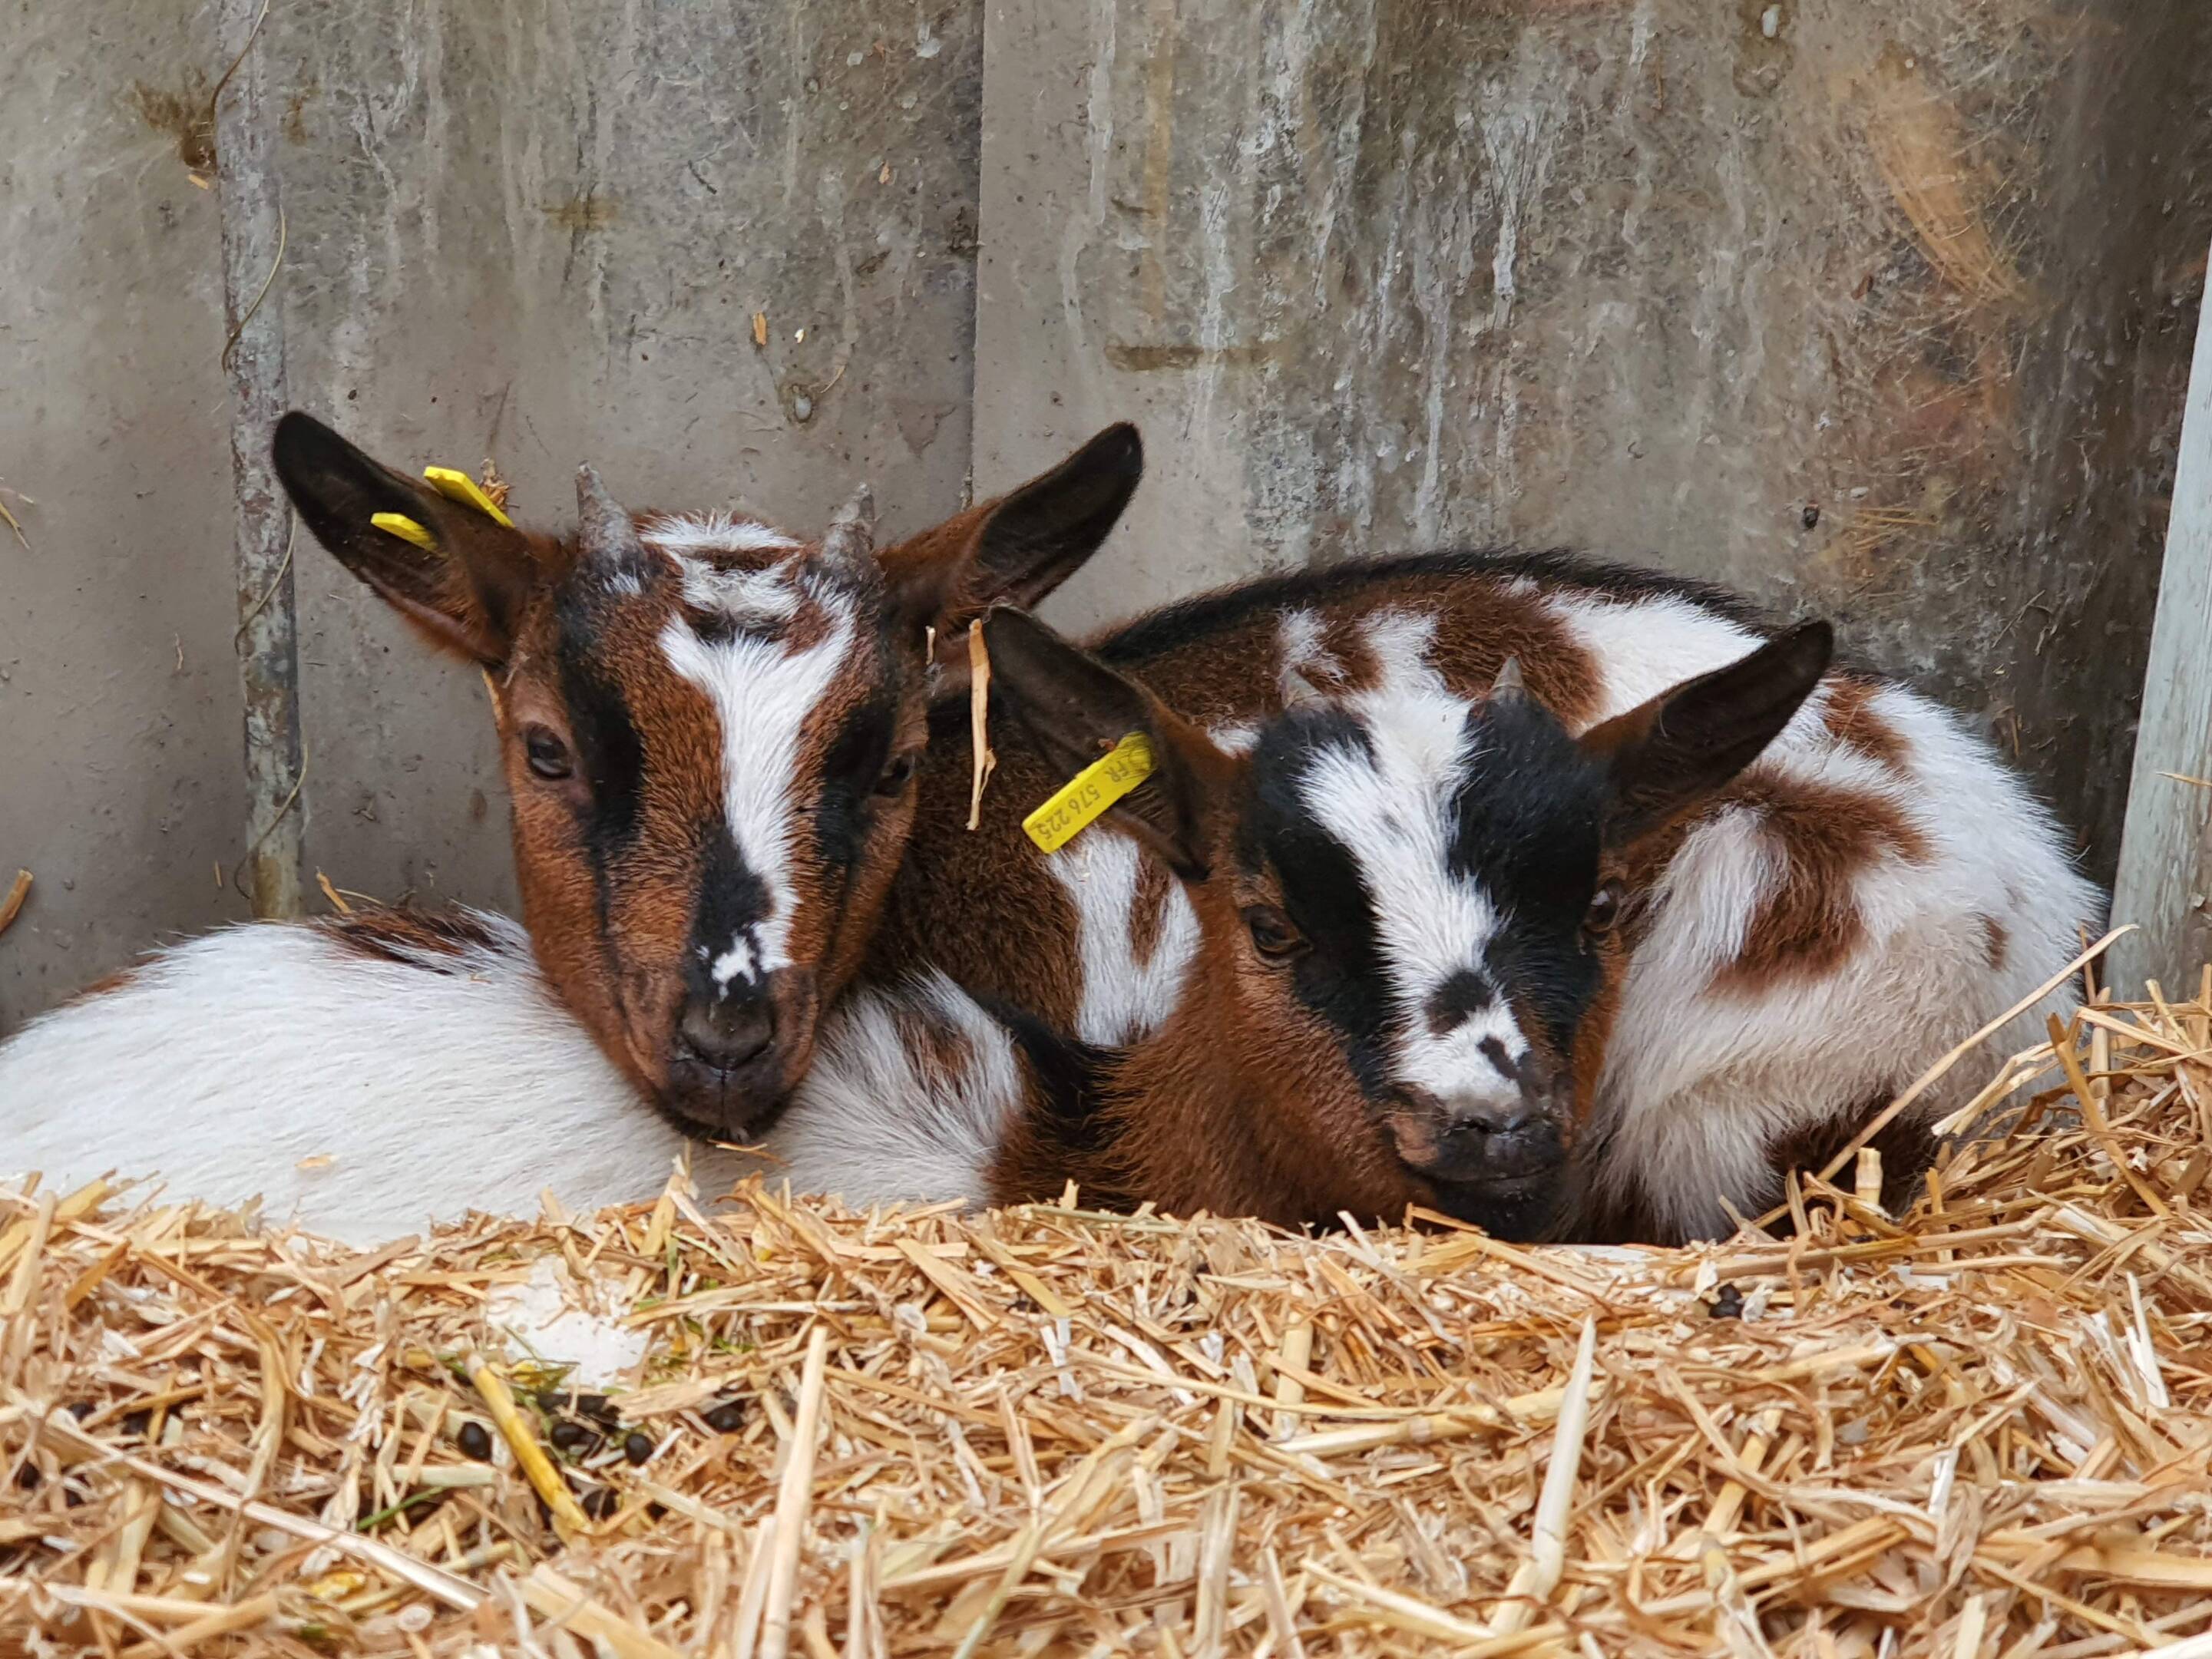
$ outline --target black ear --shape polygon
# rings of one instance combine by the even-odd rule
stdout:
[[[504,663],[537,569],[527,537],[476,508],[453,501],[425,483],[382,465],[313,417],[295,410],[278,422],[271,449],[275,467],[295,508],[311,532],[337,560],[436,643],[491,667]],[[411,540],[404,525],[381,529],[374,521],[379,514],[392,514],[417,526],[430,547]]]
[[[938,633],[941,655],[951,660],[963,654],[965,626],[994,605],[1032,608],[1057,588],[1097,550],[1121,516],[1142,477],[1142,443],[1136,427],[1122,422],[1102,431],[1055,467],[1013,489],[882,552],[878,556],[902,605]]]
[[[1735,777],[1784,728],[1826,673],[1833,653],[1832,629],[1825,621],[1812,621],[1791,629],[1734,664],[1692,679],[1584,734],[1583,749],[1608,762],[1612,790],[1605,836],[1609,845],[1626,845],[1701,804]]]
[[[1200,730],[1168,710],[1150,692],[1065,640],[1027,613],[1000,607],[988,613],[981,627],[990,661],[993,691],[1054,772],[1069,780],[1133,732],[1146,737],[1156,766],[1149,778],[1109,811],[1106,817],[1159,854],[1180,878],[1201,882],[1209,873],[1211,853],[1205,828],[1208,806],[1218,799],[1237,765]]]

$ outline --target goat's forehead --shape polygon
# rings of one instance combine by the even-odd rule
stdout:
[[[639,540],[625,556],[580,559],[566,576],[555,606],[558,649],[568,660],[586,662],[619,682],[634,683],[672,671],[696,680],[698,647],[725,659],[718,678],[732,684],[746,674],[779,678],[793,659],[806,658],[817,672],[825,646],[839,657],[842,676],[872,684],[888,670],[884,653],[874,649],[883,628],[882,580],[874,561],[836,557],[763,520],[733,512],[695,514],[648,514],[639,518]]]
[[[1260,767],[1274,773],[1315,823],[1354,849],[1370,842],[1378,828],[1389,829],[1394,839],[1418,823],[1440,827],[1449,817],[1455,798],[1464,789],[1475,755],[1468,702],[1445,695],[1411,690],[1391,696],[1364,696],[1296,717],[1276,743],[1263,743]]]
[[[1261,737],[1254,764],[1259,834],[1278,863],[1310,856],[1316,833],[1327,836],[1367,888],[1404,890],[1410,880],[1486,892],[1502,902],[1533,866],[1551,875],[1561,863],[1594,858],[1604,796],[1604,769],[1583,754],[1562,726],[1540,710],[1503,707],[1446,695],[1420,692],[1388,697],[1357,697],[1290,717]]]

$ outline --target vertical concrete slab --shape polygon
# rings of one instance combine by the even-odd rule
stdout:
[[[1143,420],[1152,465],[1125,531],[1057,604],[1064,620],[1099,618],[1259,568],[1449,544],[1571,544],[1735,584],[1786,608],[1838,615],[1852,645],[1988,720],[2091,836],[2093,865],[2109,875],[2188,339],[2166,319],[2202,280],[2205,133],[2177,113],[2201,108],[2212,19],[2191,7],[1899,0],[1288,0],[1256,8],[1216,0],[991,0],[987,55],[977,373],[976,483],[992,489],[1109,418]]]
[[[189,0],[97,0],[59,9],[10,1],[3,12],[9,92],[0,101],[0,499],[21,524],[21,539],[0,526],[0,866],[33,869],[38,881],[22,915],[0,940],[0,1030],[120,964],[165,933],[200,928],[237,912],[216,872],[238,856],[242,794],[230,568],[227,392],[217,360],[223,343],[216,198],[206,188],[204,13]]]

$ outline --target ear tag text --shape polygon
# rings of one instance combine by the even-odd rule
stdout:
[[[431,532],[412,518],[397,513],[378,513],[372,516],[371,522],[374,526],[410,543],[427,551],[436,552],[439,544]]]
[[[486,514],[504,527],[513,528],[513,521],[471,477],[459,470],[439,466],[425,468],[424,477],[442,496]]]
[[[1106,756],[1087,767],[1026,817],[1022,827],[1035,844],[1047,854],[1055,852],[1150,775],[1156,765],[1146,738],[1140,732],[1130,732]]]

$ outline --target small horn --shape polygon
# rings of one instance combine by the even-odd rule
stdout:
[[[1297,665],[1285,666],[1280,674],[1280,690],[1284,706],[1286,710],[1318,705],[1326,701],[1326,693]]]
[[[875,545],[875,507],[871,490],[864,482],[832,518],[821,542],[823,556],[831,560],[856,564],[872,560]]]
[[[1508,657],[1501,667],[1489,695],[1492,701],[1510,698],[1524,698],[1528,695],[1518,657]]]
[[[629,513],[611,497],[595,470],[586,464],[578,468],[577,488],[580,550],[586,559],[620,557],[637,545],[635,529]]]

